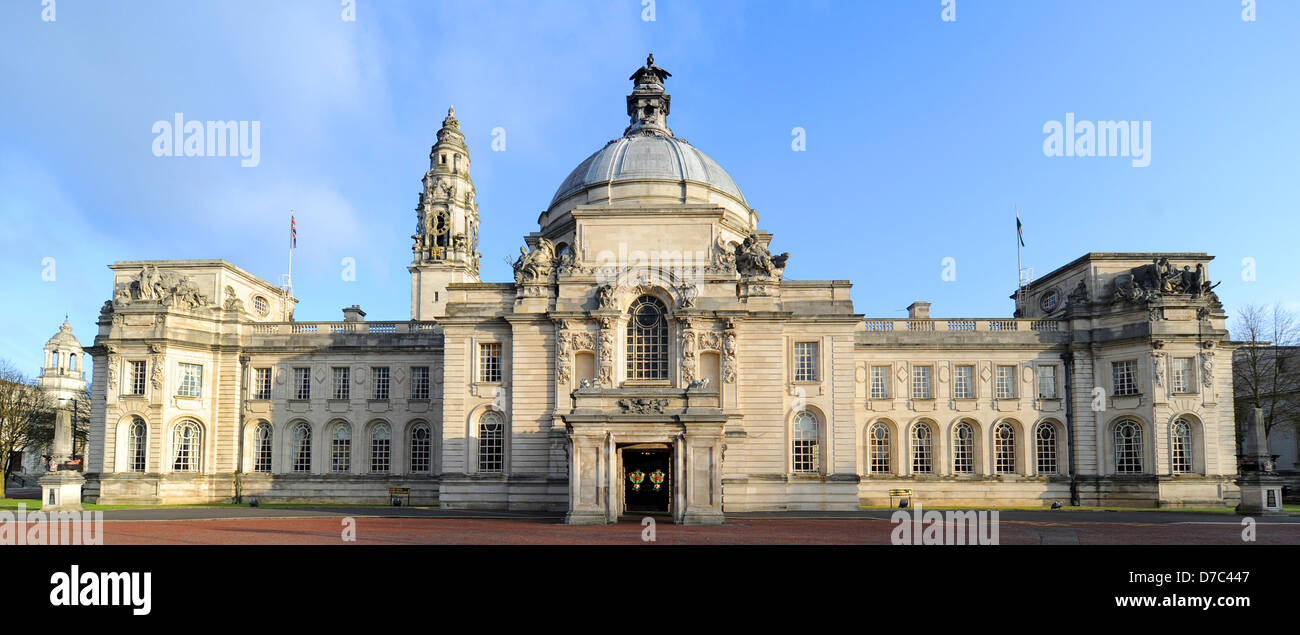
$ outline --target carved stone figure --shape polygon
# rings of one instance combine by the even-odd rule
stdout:
[[[597,306],[599,310],[618,310],[617,288],[611,283],[600,286],[597,290]]]
[[[1202,371],[1201,375],[1204,386],[1208,388],[1212,387],[1213,381],[1214,359],[1213,361],[1214,352],[1206,350],[1202,355]]]
[[[788,252],[774,257],[767,248],[763,246],[756,233],[751,233],[735,250],[735,259],[738,272],[743,277],[781,278],[789,256]]]
[[[627,398],[620,399],[616,402],[625,414],[661,414],[664,407],[668,405],[668,400],[663,398],[654,399],[650,398]]]
[[[110,392],[115,391],[117,387],[119,358],[116,348],[108,347],[107,350],[107,375],[108,389]]]
[[[145,264],[135,279],[128,282],[122,290],[115,293],[115,301],[121,303],[141,301],[155,302],[168,306],[193,309],[209,305],[209,300],[189,276],[181,276],[169,271],[162,273],[155,264],[152,268]]]
[[[682,333],[681,346],[682,355],[681,362],[681,369],[683,380],[688,383],[693,383],[696,379],[696,358],[695,347],[696,335],[693,331],[687,330]]]
[[[545,238],[538,238],[538,246],[530,252],[524,247],[520,247],[521,255],[513,265],[517,285],[518,284],[542,282],[547,280],[554,270],[556,262],[556,254],[554,244]]]
[[[687,309],[695,307],[699,292],[698,288],[694,285],[684,283],[678,287],[680,299],[680,308]]]
[[[1070,293],[1067,297],[1067,303],[1070,305],[1084,305],[1088,303],[1090,298],[1085,280],[1080,280],[1077,286]]]
[[[724,335],[723,356],[723,381],[726,383],[734,383],[736,379],[737,368],[736,355],[736,332],[728,330]]]
[[[717,267],[723,271],[728,271],[732,272],[736,271],[736,250],[735,246],[729,244],[723,237],[719,237],[715,244],[714,262]]]
[[[1204,264],[1198,263],[1195,270],[1186,265],[1179,269],[1170,263],[1167,257],[1158,257],[1150,264],[1132,268],[1129,273],[1116,276],[1114,283],[1115,291],[1111,302],[1145,303],[1156,300],[1167,294],[1191,295],[1198,298],[1203,296],[1217,303],[1217,296],[1212,295],[1212,289],[1218,285],[1207,282]]]
[[[1153,372],[1154,383],[1158,386],[1163,386],[1165,373],[1165,358],[1163,353],[1153,350],[1150,354]]]
[[[237,298],[235,290],[232,286],[227,285],[224,290],[225,294],[225,301],[223,307],[225,311],[244,311],[244,305],[243,301]]]
[[[571,380],[570,341],[572,335],[565,331],[567,327],[567,321],[562,321],[557,330],[558,330],[556,342],[556,373],[557,383],[561,385],[567,386]]]
[[[710,379],[708,377],[704,377],[693,381],[688,385],[688,390],[699,390],[706,389],[710,383]]]
[[[163,365],[164,367],[164,357],[160,354],[154,354],[151,359],[151,381],[152,387],[156,390],[162,390],[163,386],[164,374]]]
[[[608,318],[601,319],[600,343],[598,355],[599,359],[599,384],[604,387],[611,387],[613,383],[614,344],[615,340],[612,320]]]

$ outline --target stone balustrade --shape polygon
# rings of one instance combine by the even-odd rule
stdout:
[[[992,318],[924,319],[884,319],[873,318],[864,320],[866,332],[993,332],[1020,331],[1051,332],[1063,331],[1064,327],[1059,320],[1012,319]]]

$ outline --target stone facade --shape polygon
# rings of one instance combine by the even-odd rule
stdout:
[[[522,246],[512,284],[479,281],[478,217],[464,136],[450,111],[430,156],[413,239],[411,321],[373,322],[353,310],[343,322],[294,323],[288,294],[223,261],[151,261],[114,264],[114,300],[105,304],[96,341],[89,500],[103,502],[194,502],[254,496],[264,500],[384,501],[393,487],[409,488],[412,503],[436,503],[447,508],[564,510],[570,523],[606,523],[644,503],[682,523],[719,523],[729,511],[842,510],[889,502],[889,490],[908,487],[925,504],[1117,504],[1142,506],[1229,503],[1236,498],[1230,351],[1222,308],[1207,281],[1211,257],[1200,253],[1087,254],[1024,288],[1015,318],[934,319],[919,302],[908,319],[870,319],[854,312],[847,280],[797,281],[783,278],[789,254],[776,254],[736,184],[715,162],[668,129],[667,73],[651,60],[634,74],[627,130],[570,173]],[[140,395],[124,384],[131,372],[149,375]]]

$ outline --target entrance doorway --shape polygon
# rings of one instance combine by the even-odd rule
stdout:
[[[623,509],[624,513],[665,514],[671,513],[672,489],[672,445],[665,443],[647,443],[623,446],[619,448],[622,465],[623,483]]]

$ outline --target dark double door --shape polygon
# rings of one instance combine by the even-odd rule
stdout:
[[[671,448],[666,446],[636,446],[626,447],[622,451],[625,511],[629,513],[669,513],[672,487]]]

